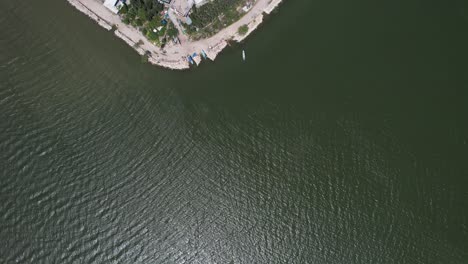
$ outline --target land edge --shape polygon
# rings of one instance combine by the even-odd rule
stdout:
[[[115,35],[130,46],[142,56],[148,55],[148,62],[154,65],[173,70],[185,70],[190,69],[190,63],[185,59],[172,60],[164,58],[165,54],[165,50],[160,50],[157,53],[155,50],[151,51],[140,46],[138,42],[133,40],[119,29],[117,25],[104,18],[96,12],[81,2],[82,0],[67,0],[70,4],[93,20],[99,25],[109,31],[113,30]],[[219,35],[223,35],[222,40],[218,42],[206,52],[207,56],[210,60],[214,61],[220,52],[225,49],[229,41],[234,41],[239,43],[246,39],[254,31],[255,31],[262,22],[265,15],[270,15],[283,0],[269,0],[267,4],[262,10],[262,12],[254,16],[249,23],[247,23],[249,29],[244,35],[240,35],[235,28],[227,29],[233,26],[243,18],[247,16],[251,11],[247,12],[241,19],[227,27],[211,37],[203,40],[217,39],[215,38]],[[194,59],[197,65],[202,61],[200,56],[198,56]],[[107,16],[118,16],[107,10],[108,12]],[[194,42],[189,42],[185,44],[190,50],[190,45]],[[128,25],[123,25],[136,31],[136,29]],[[263,1],[257,1],[254,7],[258,4]],[[146,38],[142,34],[138,32],[142,38]],[[230,34],[226,35],[224,31],[228,31]],[[191,52],[201,52],[198,50],[194,50]],[[184,43],[181,46],[181,50],[183,50]],[[157,46],[150,44],[155,48]],[[104,9],[100,9],[101,13]],[[190,52],[186,54],[191,54]]]

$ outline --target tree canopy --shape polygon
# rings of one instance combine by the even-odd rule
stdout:
[[[119,14],[128,14],[126,15],[131,21],[136,17],[140,18],[143,21],[150,21],[164,9],[164,5],[158,2],[158,0],[132,0],[130,5],[124,5],[120,10]]]

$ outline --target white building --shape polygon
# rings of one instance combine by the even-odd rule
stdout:
[[[207,3],[208,2],[210,1],[208,0],[190,0],[188,1],[192,1],[195,6],[198,7],[202,6],[202,5]]]
[[[104,4],[102,4],[112,12],[116,14],[118,13],[120,8],[123,4],[121,0],[105,0]]]

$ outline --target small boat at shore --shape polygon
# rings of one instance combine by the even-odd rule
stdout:
[[[195,63],[191,55],[188,55],[187,59],[189,63],[193,65]]]
[[[201,52],[201,53],[204,59],[207,59],[207,55],[203,49]]]
[[[245,50],[242,50],[242,58],[244,62],[246,59]]]

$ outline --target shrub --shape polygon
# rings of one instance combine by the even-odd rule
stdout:
[[[144,43],[141,39],[136,43],[134,44],[134,48],[137,48],[144,44]]]
[[[150,56],[146,53],[142,55],[141,56],[141,62],[143,63],[147,63],[148,61],[148,57]]]

